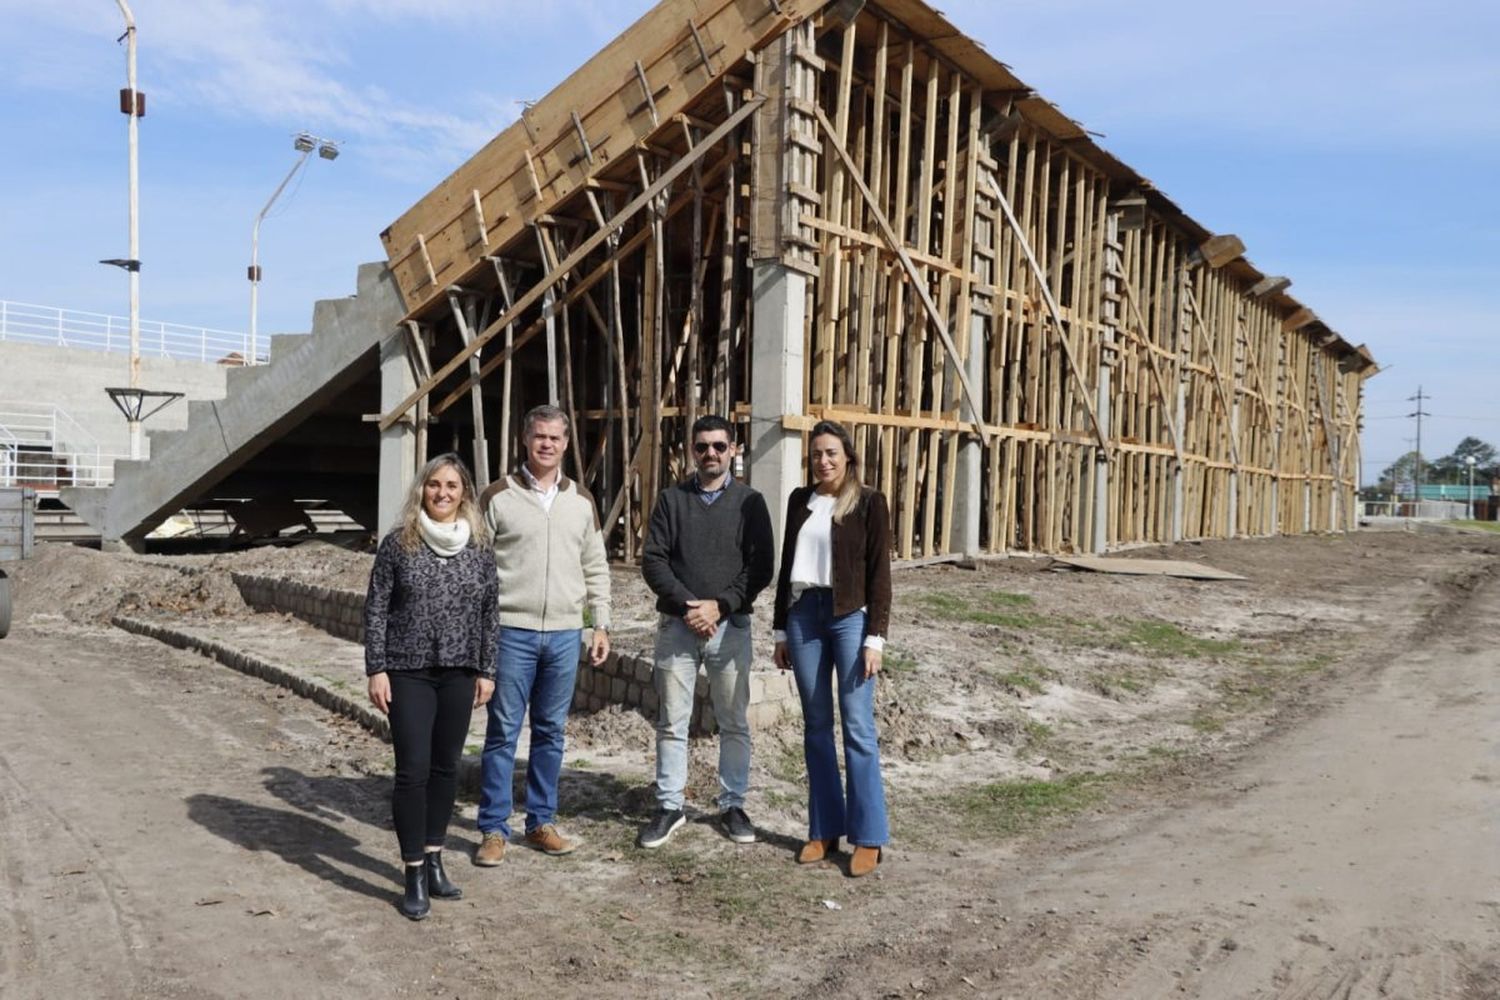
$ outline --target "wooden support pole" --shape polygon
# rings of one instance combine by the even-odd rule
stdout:
[[[379,428],[384,431],[421,398],[429,395],[436,385],[455,371],[525,309],[537,302],[562,276],[572,271],[608,238],[667,188],[711,148],[731,133],[736,126],[751,115],[765,100],[757,95],[728,118],[696,147],[674,163],[602,228],[589,237],[569,254],[550,275],[521,295],[513,306],[497,319],[436,373],[380,420]]]
[[[918,295],[950,358],[954,359],[966,402],[977,413],[984,413],[983,408],[964,371],[955,345],[945,323],[922,282],[916,267],[882,211],[878,207],[863,178],[854,168],[849,154],[837,140],[831,124],[820,108],[815,108],[818,120],[830,142],[864,197],[891,250],[895,253],[912,281]],[[991,434],[982,430],[981,435],[988,444]]]
[[[1071,372],[1076,382],[1092,424],[1099,447],[1108,451],[1109,443],[1103,429],[1100,425],[1093,401],[1089,398],[1079,365],[1066,336],[1066,328],[1058,305],[1047,283],[1045,275],[1008,201],[993,178],[986,172],[983,177],[996,199],[1007,222],[1014,232],[1018,245],[1035,274],[1042,297],[1049,310]]]

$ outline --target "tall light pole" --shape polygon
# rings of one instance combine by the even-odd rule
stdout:
[[[294,149],[299,153],[292,167],[279,184],[256,217],[252,232],[252,260],[247,273],[251,285],[250,314],[248,341],[244,355],[244,364],[254,364],[258,340],[258,287],[261,277],[261,269],[258,262],[258,242],[261,223],[283,191],[305,163],[309,155],[316,149],[320,158],[331,161],[338,157],[338,145],[336,141],[320,138],[305,131],[294,136]]]
[[[126,0],[116,0],[126,24],[124,36],[127,54],[127,88],[120,92],[120,110],[129,116],[128,131],[128,197],[129,257],[124,260],[114,259],[104,262],[125,268],[129,277],[129,326],[130,344],[129,367],[129,389],[140,389],[139,283],[140,264],[138,230],[138,120],[145,112],[145,95],[137,89],[137,66],[136,27],[132,12]],[[131,459],[141,458],[141,423],[138,407],[133,417],[127,412]]]
[[[1477,459],[1474,455],[1468,455],[1465,459],[1468,469],[1468,490],[1467,511],[1469,520],[1474,520],[1474,478]]]

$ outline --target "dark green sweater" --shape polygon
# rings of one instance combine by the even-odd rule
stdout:
[[[774,577],[774,539],[768,510],[761,493],[735,480],[712,504],[705,504],[693,478],[662,492],[658,497],[650,519],[642,561],[643,578],[658,598],[656,606],[661,613],[679,617],[685,614],[687,601],[709,599],[718,601],[721,616],[749,613],[756,597]]]

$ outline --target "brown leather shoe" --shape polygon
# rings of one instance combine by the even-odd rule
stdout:
[[[576,843],[564,837],[553,824],[546,824],[526,834],[525,841],[527,845],[546,854],[556,856],[572,853],[576,848]]]
[[[869,874],[875,870],[882,860],[883,850],[879,847],[856,846],[850,860],[848,872],[850,877],[858,878]]]
[[[473,863],[478,866],[491,867],[499,865],[503,860],[507,842],[503,834],[495,832],[484,834],[482,842],[473,858]]]
[[[816,839],[805,842],[797,854],[796,859],[797,864],[814,864],[824,860],[838,849],[838,838],[830,839]]]

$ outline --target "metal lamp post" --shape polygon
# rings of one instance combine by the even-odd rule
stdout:
[[[128,258],[101,261],[127,270],[129,280],[129,390],[138,390],[140,386],[139,281],[140,268],[138,227],[138,120],[145,112],[145,95],[137,89],[137,61],[136,28],[133,13],[126,0],[116,0],[126,26],[122,39],[126,41],[127,88],[120,92],[120,110],[129,116],[128,131]],[[138,409],[134,419],[127,413],[131,459],[140,459],[142,446],[141,425]]]
[[[1465,459],[1468,469],[1468,490],[1467,511],[1469,520],[1474,520],[1474,478],[1477,461],[1475,455],[1468,455]]]
[[[255,364],[258,341],[258,288],[261,278],[261,269],[258,262],[258,242],[261,223],[286,187],[306,162],[309,155],[316,149],[320,158],[331,161],[338,157],[338,142],[315,136],[307,132],[301,132],[294,137],[294,149],[299,153],[292,167],[279,184],[256,217],[252,232],[252,260],[247,273],[251,285],[250,318],[247,342],[243,364]]]

